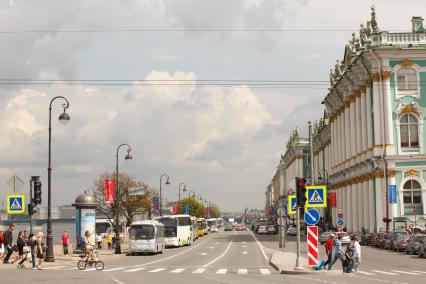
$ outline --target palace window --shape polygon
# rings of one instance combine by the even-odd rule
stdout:
[[[410,91],[417,90],[418,86],[417,74],[416,70],[415,70],[411,68],[402,68],[397,71],[397,81],[398,91]]]
[[[420,183],[415,180],[411,179],[407,181],[406,181],[403,186],[403,192],[404,214],[407,215],[414,215],[414,211],[417,214],[423,214],[422,190]]]
[[[419,146],[419,126],[418,119],[412,114],[404,114],[400,119],[400,125],[401,147],[404,148],[418,148]]]

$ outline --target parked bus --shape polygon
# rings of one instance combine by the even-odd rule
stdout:
[[[198,228],[197,232],[199,237],[201,237],[208,234],[207,223],[205,219],[203,218],[198,218],[197,220]]]
[[[171,215],[169,216],[165,216],[158,218],[158,221],[164,225],[165,243],[166,247],[171,246],[177,247],[185,245],[192,245],[192,238],[193,238],[191,217],[188,215]]]
[[[209,231],[211,231],[211,227],[214,226],[218,227],[217,226],[217,219],[215,218],[210,218],[206,220],[207,222],[207,226]]]
[[[191,218],[192,230],[193,240],[194,242],[197,238],[198,240],[198,229],[197,218],[192,216],[189,218]]]
[[[220,228],[224,226],[224,219],[222,218],[217,218],[217,226]]]
[[[130,225],[129,230],[129,250],[132,255],[139,253],[151,253],[153,254],[162,253],[165,247],[164,226],[162,223],[156,221],[146,220],[144,221],[140,221],[134,222]]]
[[[107,235],[111,234],[115,233],[114,232],[113,224],[111,223],[109,219],[96,219],[95,229],[96,233],[96,235],[101,235],[104,239]]]

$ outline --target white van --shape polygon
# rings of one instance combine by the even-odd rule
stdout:
[[[156,221],[147,220],[145,221],[140,221],[134,222],[130,225],[129,230],[129,250],[132,255],[139,253],[162,253],[165,247],[164,229],[164,225]]]

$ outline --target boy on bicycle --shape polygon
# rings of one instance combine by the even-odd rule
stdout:
[[[95,252],[94,254],[95,243],[93,239],[91,236],[89,231],[85,231],[84,238],[84,244],[82,244],[82,246],[84,249],[85,256],[87,261],[91,260],[92,261],[97,261],[97,258]]]

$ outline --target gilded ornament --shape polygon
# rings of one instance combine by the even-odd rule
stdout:
[[[410,60],[406,59],[407,60],[404,60],[399,63],[400,67],[405,68],[411,67],[414,63]]]
[[[419,171],[418,171],[414,169],[410,169],[406,171],[405,170],[404,175],[405,177],[412,176],[416,177],[420,177],[420,175]]]
[[[392,73],[392,71],[390,70],[385,70],[383,71],[382,72],[382,80],[389,80]]]
[[[380,76],[378,72],[373,72],[371,73],[371,77],[373,81],[373,82],[377,82],[380,81]]]
[[[417,114],[419,116],[420,114],[416,106],[412,104],[410,104],[405,106],[401,109],[401,110],[399,114],[400,117],[404,115],[404,114],[411,113]]]

